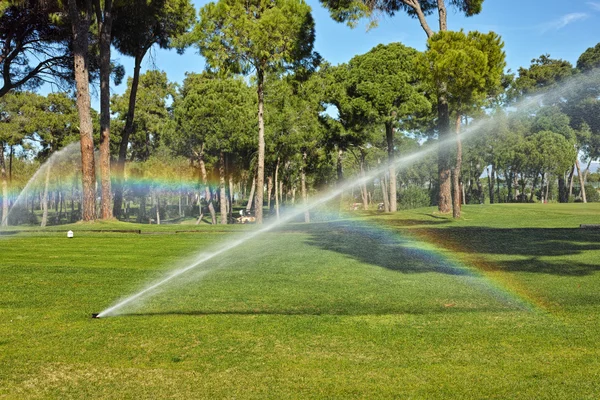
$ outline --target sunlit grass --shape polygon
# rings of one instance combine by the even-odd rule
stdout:
[[[600,231],[578,229],[580,223],[598,223],[600,208],[595,205],[534,205],[467,206],[462,221],[453,221],[429,208],[388,215],[353,214],[360,220],[303,225],[295,223],[251,241],[200,268],[212,271],[202,277],[197,271],[176,280],[157,295],[115,317],[94,320],[89,317],[181,265],[197,252],[213,248],[246,227],[198,227],[201,233],[176,233],[177,226],[163,227],[117,223],[74,224],[75,239],[66,239],[65,228],[21,233],[0,237],[0,393],[4,398],[410,398],[578,398],[597,398],[600,391],[600,274]],[[158,234],[90,232],[89,224],[100,230],[137,229]]]

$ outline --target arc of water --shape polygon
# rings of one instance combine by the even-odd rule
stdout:
[[[100,312],[97,317],[103,317],[116,314],[116,311],[138,299],[151,293],[159,287],[180,276],[196,268],[205,262],[285,223],[313,208],[329,201],[355,185],[361,185],[381,174],[386,172],[390,166],[384,165],[354,180],[348,181],[344,184],[304,206],[288,212],[279,219],[224,245],[212,253],[201,257],[187,266],[172,273],[166,277],[135,294]],[[528,97],[511,107],[515,110],[526,110],[540,106],[546,98],[568,95],[569,91],[581,89],[592,83],[597,84],[600,79],[600,70],[581,76],[577,76],[566,84],[550,92]],[[457,139],[451,137],[439,142],[437,146],[431,146],[398,159],[392,164],[396,168],[403,168],[427,155],[435,150],[440,146],[445,147],[453,145]],[[490,121],[480,120],[470,126],[461,133],[462,140],[467,140]]]
[[[11,213],[20,203],[25,195],[43,174],[47,172],[55,163],[60,161],[64,157],[80,149],[80,145],[79,142],[74,142],[55,152],[51,155],[33,175],[29,180],[23,189],[19,194],[17,198],[11,207],[6,216],[7,220]]]
[[[174,271],[170,275],[127,298],[104,310],[97,315],[98,318],[115,315],[117,310],[151,293],[159,287],[180,276],[196,268],[206,262],[232,249],[289,221],[311,209],[328,202],[348,189],[355,185],[361,185],[365,183],[388,170],[389,166],[385,165],[382,167],[374,170],[364,176],[348,182],[324,195],[314,200],[305,206],[285,213],[279,220],[266,224],[261,228],[255,231],[250,232],[239,238],[224,245],[212,253],[205,255],[194,261],[184,268]],[[399,159],[393,164],[397,168],[402,168],[415,162],[437,149],[437,146],[430,146],[422,150],[415,152]],[[474,124],[463,134],[467,136],[478,129],[479,124]],[[438,144],[442,146],[447,146],[454,142],[453,137]]]

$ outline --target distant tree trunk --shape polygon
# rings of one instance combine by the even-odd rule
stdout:
[[[155,194],[155,206],[156,222],[159,226],[161,224],[160,213],[160,199],[158,195],[159,194]]]
[[[360,170],[361,178],[363,179],[363,183],[360,186],[361,196],[364,210],[368,210],[368,195],[367,191],[366,182],[364,179],[366,175],[365,168],[365,160],[366,156],[364,151],[361,147],[360,152]]]
[[[485,169],[487,169],[488,181],[489,196],[490,200],[490,204],[494,204],[494,182],[491,175],[489,167]],[[493,164],[492,166],[492,172],[493,170]]]
[[[104,9],[101,8],[100,0],[94,0],[97,18],[100,34],[99,42],[100,52],[100,106],[101,110],[100,121],[100,127],[101,131],[100,140],[100,159],[101,181],[101,219],[108,219],[112,217],[111,201],[110,152],[110,76],[111,62],[110,58],[111,52],[112,26],[112,0],[104,0]]]
[[[568,193],[568,188],[566,187],[564,174],[563,174],[558,177],[559,202],[562,203],[567,203],[569,198]]]
[[[225,165],[224,154],[222,150],[219,154],[219,177],[220,209],[220,213],[221,217],[220,220],[220,224],[227,224],[227,211],[226,204],[227,202],[225,188]]]
[[[532,186],[532,190],[530,194],[529,202],[533,202],[533,198],[535,193],[535,190],[537,186],[539,178],[540,173],[536,173],[533,180]]]
[[[453,217],[457,219],[461,217],[461,198],[460,177],[462,165],[462,145],[460,136],[460,132],[462,115],[458,114],[456,118],[455,124],[456,144],[457,148],[456,159],[456,164],[452,175],[453,187],[453,194],[454,194],[452,203]]]
[[[571,168],[571,169],[568,180],[569,180],[569,196],[570,198],[573,194],[574,173],[575,169],[575,166],[574,164]]]
[[[76,0],[68,0],[69,10],[73,33],[73,44],[74,64],[77,98],[77,106],[79,117],[80,143],[81,147],[82,177],[83,205],[82,220],[87,221],[92,221],[96,218],[95,189],[96,176],[95,175],[93,131],[90,109],[91,105],[89,91],[88,46],[88,39],[90,24],[90,16],[92,11],[91,0],[84,0],[85,9],[82,16],[79,11]]]
[[[274,180],[275,178],[275,205],[276,217],[278,221],[280,219],[279,204],[279,193],[280,195],[278,176],[280,160],[278,156],[276,163],[275,174]]]
[[[4,143],[0,141],[0,164],[2,184],[2,215],[1,226],[7,226],[8,224],[9,201],[8,198],[8,185],[6,169],[4,153]]]
[[[338,148],[337,161],[336,165],[337,177],[337,182],[338,188],[342,189],[343,187],[344,182],[343,165],[342,163],[343,159],[343,150]],[[339,196],[339,211],[341,212],[343,209],[343,190],[341,190]]]
[[[48,192],[50,176],[50,167],[48,164],[46,167],[45,185],[42,200],[42,211],[43,209],[42,216],[41,227],[45,227],[47,225],[48,215]]]
[[[551,175],[547,174],[546,191],[545,197],[545,201],[548,202],[549,190],[550,180],[550,176]]]
[[[228,180],[229,184],[228,197],[228,215],[230,220],[234,219],[233,218],[233,213],[234,191],[233,176],[230,172]]]
[[[246,211],[249,212],[252,208],[253,201],[256,185],[256,175],[254,175],[253,178],[250,192],[247,205],[246,206]]]
[[[580,166],[579,159],[576,159],[576,163],[575,164],[580,183],[580,195],[582,199],[583,203],[587,203],[587,201],[584,184],[584,180],[581,171]]]
[[[255,210],[256,224],[263,224],[263,207],[264,185],[264,168],[265,150],[264,127],[264,70],[263,65],[256,67],[258,104],[258,124],[259,130],[258,145],[258,158],[257,169]]]
[[[452,205],[451,186],[451,176],[450,159],[449,144],[448,140],[450,136],[450,122],[449,109],[446,95],[448,86],[444,83],[438,83],[438,91],[440,94],[438,97],[438,132],[439,137],[438,160],[438,178],[439,182],[438,211],[441,213],[447,213],[451,212]]]
[[[397,212],[397,186],[395,162],[394,149],[394,131],[393,122],[387,122],[385,125],[386,132],[386,136],[388,155],[389,179],[389,196],[390,212]]]
[[[273,183],[273,177],[274,176],[271,175],[267,176],[267,208],[270,212],[272,207],[272,203]]]
[[[206,169],[204,161],[204,157],[203,148],[202,148],[198,156],[202,180],[205,190],[205,196],[211,216],[211,221],[214,226],[217,222],[216,219],[216,214],[212,199],[210,188],[208,184],[208,181]],[[200,207],[199,213],[202,214],[202,207],[199,199],[199,209]]]
[[[305,223],[310,223],[310,212],[308,209],[308,198],[306,178],[305,170],[306,166],[307,158],[307,154],[305,150],[303,153],[303,161],[301,169],[301,188],[303,203],[305,210],[304,214],[305,218]]]
[[[587,181],[588,176],[591,163],[592,163],[592,159],[590,158],[588,162],[585,170],[583,175],[584,181],[584,186]]]

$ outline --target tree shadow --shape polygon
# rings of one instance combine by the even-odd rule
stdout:
[[[400,237],[397,231],[367,224],[356,221],[335,221],[329,223],[305,228],[304,232],[310,234],[305,243],[325,250],[333,251],[347,256],[366,264],[376,265],[381,267],[403,273],[419,273],[434,272],[451,275],[470,275],[469,271],[441,257],[437,253],[420,248],[416,241]]]
[[[584,256],[584,252],[595,251],[600,251],[600,231],[582,229],[578,228],[528,228],[508,229],[473,227],[454,227],[443,229],[414,229],[416,234],[453,251],[484,256],[492,261],[488,266],[491,270],[540,273],[567,276],[580,276],[589,275],[600,270],[600,257]]]

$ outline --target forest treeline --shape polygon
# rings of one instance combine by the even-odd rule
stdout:
[[[360,18],[403,11],[416,18],[426,34],[427,46],[423,53],[399,43],[381,44],[341,65],[332,65],[314,51],[315,29],[310,7],[301,0],[250,1],[220,0],[195,10],[190,0],[81,0],[56,1],[12,0],[0,5],[0,126],[2,197],[2,224],[53,223],[112,218],[158,223],[193,216],[216,224],[240,221],[234,207],[242,208],[258,222],[263,222],[263,212],[278,218],[281,208],[305,203],[316,194],[377,171],[367,182],[351,186],[334,207],[388,211],[432,205],[459,218],[462,203],[599,201],[598,174],[590,173],[591,163],[600,159],[600,43],[582,53],[575,65],[544,53],[514,73],[506,70],[502,39],[495,33],[448,31],[444,1],[399,1],[395,2],[323,1],[334,19],[352,24]],[[164,70],[141,71],[142,62],[153,45],[181,52],[192,46],[206,59],[205,71],[189,71],[182,83],[171,82]],[[53,167],[37,178],[43,184],[21,196],[20,212],[8,213],[18,196],[38,168],[60,150],[77,141],[80,158]],[[127,90],[121,95],[110,95],[110,84],[125,79],[125,70],[110,57],[112,51],[135,58],[133,74],[127,78]],[[467,16],[481,12],[483,1],[456,1],[450,3]],[[407,167],[396,164],[403,156],[433,146],[437,149]],[[437,12],[440,29],[435,33],[423,17]],[[100,111],[91,108],[91,94],[100,97]],[[60,89],[52,94],[39,94],[45,84]],[[48,222],[48,211],[54,209],[54,218]]]

